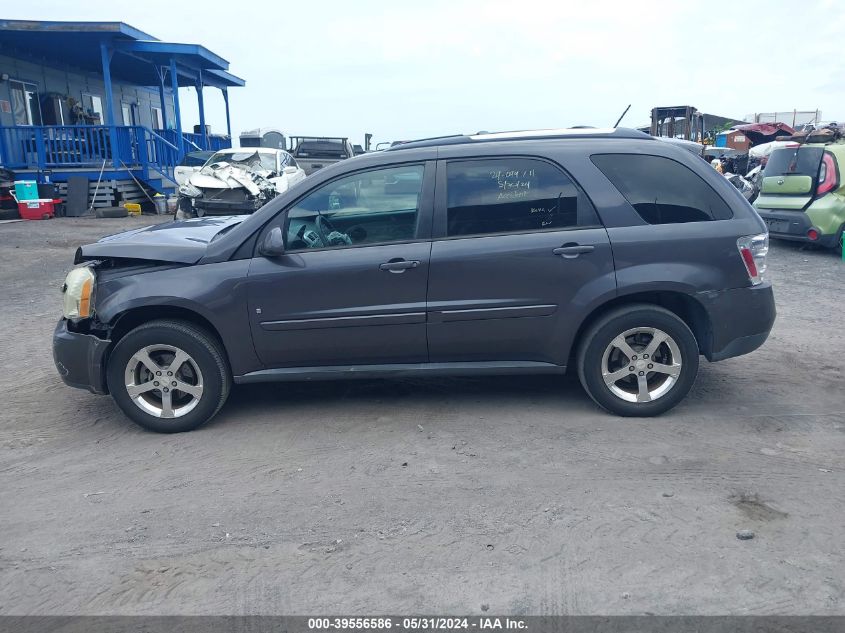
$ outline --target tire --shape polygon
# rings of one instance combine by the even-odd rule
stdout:
[[[577,355],[577,368],[580,381],[588,395],[601,407],[617,415],[629,417],[647,417],[662,414],[677,405],[687,394],[694,383],[699,365],[699,348],[694,335],[685,322],[672,312],[656,305],[646,304],[633,304],[610,311],[590,326],[581,339]],[[643,357],[656,337],[661,340],[664,334],[669,337],[657,345],[648,358]],[[623,339],[630,353],[625,353],[615,343]],[[648,369],[656,367],[666,368],[666,372]],[[613,381],[614,374],[620,377]]]
[[[187,212],[177,208],[173,215],[173,221],[181,221],[197,217],[193,212]]]
[[[155,320],[133,329],[118,342],[109,357],[106,373],[109,391],[117,404],[130,419],[148,430],[164,433],[184,432],[198,428],[215,416],[227,399],[231,384],[231,375],[222,346],[211,334],[189,322],[173,320]],[[167,383],[179,383],[176,387],[163,386]],[[172,369],[172,362],[178,362],[180,367]],[[182,391],[177,386],[183,386],[191,391]],[[175,375],[167,376],[171,368]]]
[[[100,218],[122,218],[128,216],[128,211],[123,207],[100,207],[95,209],[95,217]]]

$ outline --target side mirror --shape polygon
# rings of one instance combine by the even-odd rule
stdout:
[[[259,249],[259,253],[265,257],[280,257],[285,253],[284,238],[281,227],[274,227],[266,234]]]
[[[298,170],[297,167],[291,166],[286,166],[283,171],[286,175],[287,174],[291,175],[297,173]]]

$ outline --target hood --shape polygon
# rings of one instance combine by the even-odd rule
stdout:
[[[95,243],[80,247],[76,253],[75,262],[108,258],[133,259],[190,264],[196,263],[203,257],[210,242],[215,236],[243,221],[247,216],[218,216],[188,219],[183,221],[166,223],[124,232],[103,238]]]
[[[267,179],[272,173],[267,170],[250,168],[225,162],[218,162],[211,165],[207,165],[198,172],[189,177],[188,182],[193,186],[199,189],[233,189],[244,188],[252,195],[258,195],[262,189],[273,189],[273,184]]]
[[[230,184],[225,177],[219,178],[212,174],[194,173],[189,177],[188,182],[194,186],[203,189],[214,189],[237,188],[242,186],[234,180]]]

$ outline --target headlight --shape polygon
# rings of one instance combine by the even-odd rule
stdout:
[[[93,294],[95,275],[92,269],[86,265],[74,269],[69,272],[62,287],[63,297],[63,313],[65,318],[76,320],[90,317],[93,313]]]
[[[179,193],[184,196],[191,198],[194,198],[202,196],[202,190],[193,185],[189,181],[179,186]]]

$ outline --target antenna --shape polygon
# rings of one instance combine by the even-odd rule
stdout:
[[[616,122],[613,127],[616,128],[622,120],[629,110],[631,106],[631,104],[629,104],[623,112]]]

